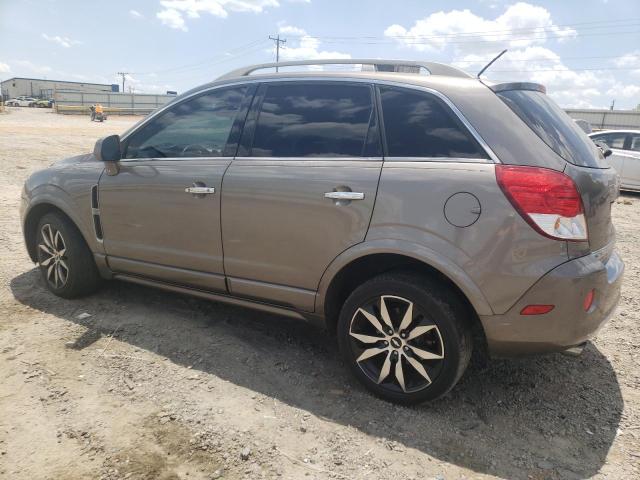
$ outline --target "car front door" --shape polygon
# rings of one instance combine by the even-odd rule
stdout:
[[[123,157],[116,175],[110,176],[105,172],[100,179],[98,201],[106,254],[112,270],[210,290],[225,291],[220,224],[220,195],[223,175],[234,155],[240,131],[252,95],[251,87],[239,86],[216,89],[187,99],[172,106],[142,126],[123,141]]]
[[[630,133],[627,138],[627,142],[622,153],[625,157],[623,170],[625,179],[626,179],[628,188],[635,190],[640,190],[640,133]]]
[[[364,240],[371,217],[382,164],[380,141],[373,89],[370,85],[338,82],[295,82],[263,83],[256,95],[246,123],[238,154],[225,174],[222,196],[222,226],[225,270],[231,293],[309,311],[313,310],[316,290],[322,274],[333,259],[346,249]]]
[[[627,156],[624,148],[627,136],[627,132],[610,132],[606,133],[593,135],[590,137],[596,142],[604,142],[611,150],[612,154],[605,159],[616,171],[620,177],[622,187],[628,186],[628,180],[625,174],[625,160]]]

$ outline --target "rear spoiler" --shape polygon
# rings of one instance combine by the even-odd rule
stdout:
[[[508,83],[503,83],[492,85],[487,85],[492,91],[496,93],[505,91],[516,90],[525,90],[541,92],[541,93],[546,94],[546,87],[540,84],[528,82],[510,82]]]

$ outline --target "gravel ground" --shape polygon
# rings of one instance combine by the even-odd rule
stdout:
[[[179,296],[115,281],[90,298],[72,301],[56,298],[46,290],[23,245],[18,218],[18,204],[22,183],[32,171],[46,166],[56,159],[89,150],[97,137],[123,131],[137,119],[111,117],[105,124],[91,123],[88,118],[59,116],[44,110],[9,108],[0,118],[0,477],[14,479],[185,479],[239,478],[434,479],[491,478],[519,479],[640,478],[640,333],[638,226],[640,221],[640,196],[625,195],[613,206],[619,249],[627,265],[622,301],[617,313],[578,359],[559,355],[504,361],[472,366],[452,393],[434,403],[413,408],[399,407],[371,397],[345,372],[332,339],[309,325],[240,308]]]

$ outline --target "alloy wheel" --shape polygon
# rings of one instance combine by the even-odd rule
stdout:
[[[54,288],[58,289],[64,287],[67,282],[69,271],[66,254],[66,245],[63,237],[60,231],[55,229],[51,224],[46,224],[41,227],[40,235],[41,241],[38,246],[39,250],[40,265],[46,269],[46,279]]]
[[[369,379],[386,389],[396,392],[413,393],[429,387],[441,371],[445,356],[444,345],[440,331],[437,326],[421,308],[408,299],[396,296],[383,295],[369,301],[356,310],[351,320],[349,331],[351,347],[359,367]]]

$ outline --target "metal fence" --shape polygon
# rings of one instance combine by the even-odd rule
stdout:
[[[63,90],[59,90],[54,93],[55,106],[57,113],[66,114],[89,114],[89,106],[99,103],[104,107],[105,111],[110,114],[135,115],[146,115],[175,98],[175,95],[150,94],[95,92],[88,93],[86,92]]]
[[[590,123],[592,128],[596,130],[601,129],[640,129],[640,111],[636,110],[619,110],[597,109],[566,109],[567,114],[574,119],[580,119],[585,120]]]

